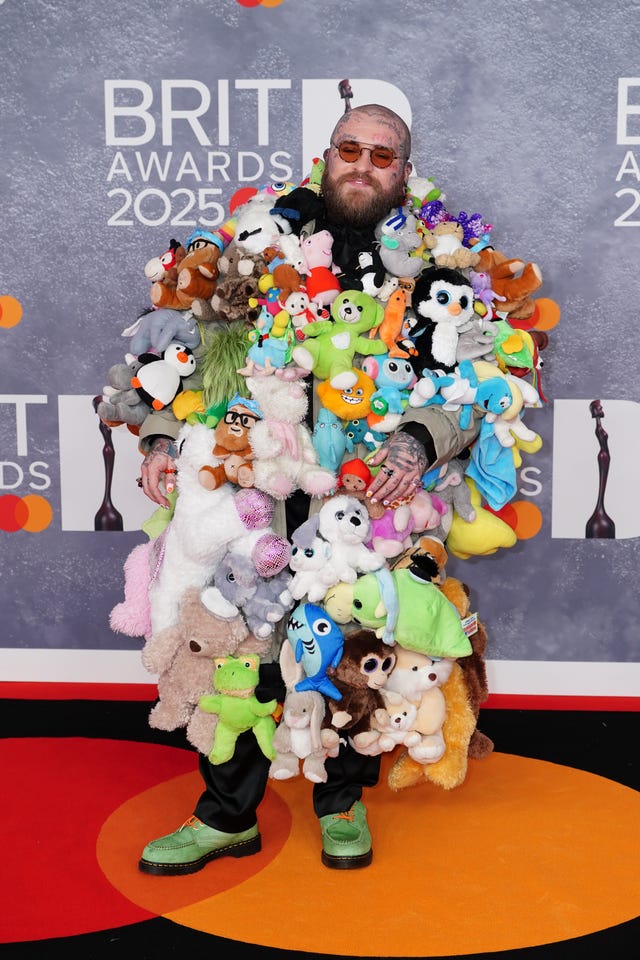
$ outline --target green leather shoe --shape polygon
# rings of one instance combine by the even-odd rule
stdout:
[[[157,875],[184,875],[194,873],[201,869],[211,860],[225,856],[242,857],[259,852],[261,848],[261,840],[258,830],[257,824],[245,831],[234,833],[225,833],[207,825],[193,815],[175,832],[152,841],[145,846],[138,864],[140,870],[145,873]]]
[[[366,807],[357,800],[347,812],[327,815],[320,818],[320,824],[322,836],[322,862],[328,867],[336,869],[352,869],[368,866],[372,860],[372,840],[366,817]]]

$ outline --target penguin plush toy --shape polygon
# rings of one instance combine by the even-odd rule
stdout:
[[[142,399],[154,410],[158,411],[169,405],[183,389],[183,380],[191,375],[196,370],[196,362],[192,349],[174,341],[168,345],[161,356],[151,353],[144,353],[138,356],[138,362],[142,364],[131,380],[131,385]]]
[[[416,353],[411,355],[410,361],[417,376],[421,376],[425,368],[451,373],[457,365],[456,355],[459,333],[469,325],[474,317],[474,296],[471,284],[462,272],[453,268],[426,268],[417,279],[412,296],[412,310],[414,315],[407,323],[407,336],[412,342]]]

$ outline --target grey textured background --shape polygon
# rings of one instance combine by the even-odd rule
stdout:
[[[6,619],[0,643],[6,647],[137,648],[139,641],[111,634],[106,617],[122,594],[122,562],[141,534],[59,532],[57,394],[98,394],[109,366],[120,359],[120,333],[149,302],[143,262],[166,248],[171,226],[112,228],[106,222],[116,208],[106,178],[115,150],[104,142],[103,80],[135,77],[158,88],[160,77],[197,79],[214,88],[219,78],[290,77],[294,94],[272,93],[272,141],[299,156],[300,83],[303,78],[361,77],[388,80],[405,92],[413,111],[414,160],[420,175],[433,175],[453,211],[481,212],[494,226],[494,243],[511,255],[539,262],[546,278],[541,293],[559,302],[563,316],[545,355],[544,386],[550,406],[524,418],[545,439],[542,451],[524,462],[539,469],[544,528],[536,538],[489,557],[449,563],[449,572],[467,581],[491,633],[491,659],[638,661],[638,540],[595,541],[551,539],[551,464],[554,398],[638,399],[637,305],[639,300],[640,229],[612,225],[628,204],[616,198],[616,174],[627,148],[616,146],[617,78],[640,75],[640,4],[623,0],[591,10],[579,0],[525,0],[519,3],[496,0],[285,0],[278,8],[242,8],[233,0],[185,0],[171,10],[153,3],[5,1],[0,7],[0,190],[1,196],[0,293],[17,297],[25,307],[23,321],[10,331],[0,329],[0,393],[46,393],[50,402],[34,418],[29,441],[38,459],[51,462],[52,488],[46,493],[57,511],[51,529],[37,535],[0,533],[2,574],[0,592]],[[252,149],[251,95],[234,94],[231,150]],[[13,421],[0,407],[0,459],[14,459]],[[637,470],[637,445],[616,451],[615,469]],[[176,155],[194,147],[192,136],[173,145]],[[158,136],[148,148],[162,150]]]

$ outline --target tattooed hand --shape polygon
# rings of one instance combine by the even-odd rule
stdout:
[[[427,458],[423,445],[407,432],[399,432],[390,436],[367,462],[369,466],[381,466],[373,481],[369,484],[366,495],[375,503],[381,501],[386,507],[395,501],[402,500],[407,501],[413,498],[421,485],[421,478],[427,467]]]
[[[173,441],[165,437],[158,437],[153,442],[150,450],[143,461],[141,468],[141,486],[145,494],[153,501],[164,507],[170,507],[169,502],[160,485],[162,481],[166,481],[165,474],[171,474],[175,472],[175,464],[176,450]]]

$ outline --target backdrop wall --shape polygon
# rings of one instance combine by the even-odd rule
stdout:
[[[123,597],[122,565],[152,509],[135,484],[140,461],[134,436],[123,426],[104,436],[92,406],[110,368],[127,351],[122,332],[149,303],[144,262],[199,226],[215,228],[237,189],[285,179],[302,180],[344,107],[337,84],[348,76],[355,105],[377,100],[395,108],[412,124],[416,173],[434,178],[452,211],[480,212],[491,225],[495,247],[542,268],[542,295],[557,301],[563,313],[544,356],[545,407],[527,412],[526,423],[544,439],[540,453],[524,459],[518,475],[518,501],[534,504],[544,520],[537,535],[486,557],[452,558],[447,571],[467,582],[490,633],[490,682],[493,693],[636,696],[640,690],[639,568],[640,507],[637,489],[639,414],[637,307],[640,297],[640,33],[635,2],[618,0],[589,11],[578,1],[429,0],[261,0],[185,0],[172,11],[150,3],[5,2],[0,5],[0,54],[4,68],[0,103],[0,180],[3,242],[0,246],[0,600],[5,617],[0,642],[0,680],[16,681],[150,682],[139,660],[140,641],[110,631],[108,613]],[[611,458],[605,507],[615,522],[615,539],[586,539],[584,530],[598,493],[598,445],[588,404],[597,397],[602,402]],[[121,532],[94,529],[105,490],[104,440],[114,442],[112,503],[122,520]]]

